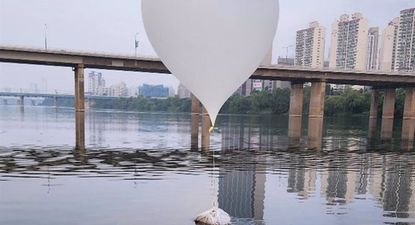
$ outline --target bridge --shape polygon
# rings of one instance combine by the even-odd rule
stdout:
[[[25,98],[53,98],[54,100],[55,107],[58,107],[58,99],[75,99],[75,95],[67,94],[62,94],[54,93],[56,94],[44,93],[35,93],[15,92],[0,92],[0,97],[14,97],[19,98],[19,104],[23,107]],[[127,98],[127,97],[104,96],[89,95],[85,95],[85,99],[92,101],[95,100],[106,100],[110,99]],[[3,99],[4,103],[7,104],[7,99]]]
[[[415,131],[415,72],[356,71],[352,71],[332,69],[316,69],[300,67],[291,67],[272,65],[258,68],[251,77],[253,79],[291,81],[291,98],[289,116],[289,124],[288,135],[293,144],[299,143],[301,136],[301,126],[303,107],[303,83],[311,82],[310,102],[308,124],[308,146],[312,149],[320,149],[323,130],[325,88],[327,83],[332,84],[344,84],[368,86],[373,88],[369,124],[369,137],[373,138],[376,134],[376,120],[378,116],[377,108],[380,90],[384,92],[381,134],[381,140],[388,141],[392,140],[395,99],[395,88],[406,88],[402,135],[403,143],[408,146],[413,146]],[[127,56],[59,50],[50,50],[27,48],[21,48],[5,46],[0,46],[0,62],[69,67],[74,69],[75,89],[76,134],[77,139],[76,148],[84,148],[84,103],[85,99],[84,90],[84,68],[145,72],[151,73],[170,74],[169,70],[159,59],[153,58]],[[192,141],[197,147],[199,115],[203,110],[202,141],[202,148],[207,148],[209,144],[209,136],[207,131],[210,127],[208,117],[204,109],[202,110],[197,99],[193,98],[192,103]]]
[[[27,48],[21,48],[0,46],[0,62],[17,63],[54,66],[67,67],[75,68],[81,65],[84,68],[143,72],[166,74],[172,74],[158,58],[136,57],[95,53],[77,52],[61,50],[50,50]],[[332,69],[316,69],[304,67],[291,67],[274,65],[260,67],[252,76],[251,79],[276,80],[298,82],[326,82],[332,84],[346,84],[367,86],[390,87],[410,87],[415,86],[415,78],[414,73],[402,72],[361,71],[334,70]]]

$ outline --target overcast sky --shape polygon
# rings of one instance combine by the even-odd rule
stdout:
[[[0,45],[44,48],[44,40],[45,24],[47,24],[48,48],[53,49],[65,49],[78,51],[99,52],[128,55],[134,55],[134,41],[136,33],[139,33],[138,38],[140,40],[139,55],[156,56],[145,34],[141,16],[141,0],[38,0],[34,1],[24,0],[0,0]],[[398,16],[400,10],[415,7],[415,0],[280,0],[280,22],[273,49],[274,57],[274,63],[278,56],[286,57],[286,51],[284,47],[295,44],[295,31],[307,27],[310,21],[318,21],[328,29],[326,36],[329,42],[330,28],[332,23],[342,14],[346,13],[361,12],[369,21],[370,26],[379,26],[382,30],[389,21]],[[31,83],[36,83],[40,85],[42,80],[47,80],[49,90],[58,90],[62,92],[73,92],[73,74],[70,68],[64,68],[0,63],[0,91],[5,88],[28,89]],[[161,83],[176,87],[179,82],[172,76],[128,72],[102,71],[109,85],[124,81],[130,86],[137,86],[143,83],[157,84]],[[294,52],[291,47],[287,56],[292,57]],[[327,48],[330,43],[326,43]]]

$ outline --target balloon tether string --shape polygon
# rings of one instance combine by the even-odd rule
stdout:
[[[212,152],[212,172],[211,170],[212,178],[212,183],[213,189],[212,187],[213,195],[212,193],[213,201],[213,208],[216,208],[217,206],[216,194],[217,194],[216,185],[215,168],[215,157],[213,149]],[[213,132],[214,128],[214,126],[211,126],[209,130],[209,134],[211,134]]]

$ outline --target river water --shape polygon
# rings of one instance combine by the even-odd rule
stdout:
[[[232,216],[233,224],[265,225],[284,224],[351,224],[355,225],[386,224],[415,224],[415,156],[412,151],[401,150],[398,138],[390,144],[371,143],[366,140],[368,119],[364,116],[326,119],[322,151],[311,151],[306,149],[304,139],[300,148],[288,148],[287,116],[220,116],[218,129],[213,135],[211,141],[213,152],[203,152],[190,149],[190,115],[176,114],[131,113],[111,111],[90,111],[86,113],[86,151],[74,150],[75,127],[73,109],[58,109],[27,106],[23,112],[16,106],[0,106],[0,224],[11,225],[133,225],[142,224],[165,225],[192,225],[194,216],[211,207],[214,201]],[[399,131],[399,121],[395,127]]]

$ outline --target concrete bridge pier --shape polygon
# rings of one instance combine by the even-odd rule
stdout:
[[[378,107],[379,95],[379,90],[375,89],[372,88],[371,99],[370,111],[369,122],[369,126],[368,137],[370,140],[374,140],[376,138],[377,128]]]
[[[54,107],[57,108],[58,108],[58,97],[56,96],[52,99],[54,99]]]
[[[407,88],[405,91],[405,95],[404,110],[402,124],[402,147],[406,149],[411,149],[413,146],[415,131],[415,88]]]
[[[191,149],[194,150],[198,149],[199,147],[199,126],[200,122],[201,104],[200,102],[193,94],[191,98],[192,99],[191,114]]]
[[[202,150],[204,151],[209,150],[210,144],[210,134],[209,130],[211,127],[212,126],[210,118],[208,113],[204,106],[203,108],[202,106],[202,132],[201,137],[202,141],[201,146],[202,144]]]
[[[386,89],[384,93],[383,112],[382,117],[381,136],[381,140],[384,141],[388,142],[392,140],[393,134],[393,129],[394,113],[395,109],[396,93],[395,89]]]
[[[19,102],[21,110],[23,107],[24,109],[24,96],[20,96],[19,98]]]
[[[302,83],[296,83],[292,82],[291,85],[290,103],[289,114],[288,132],[289,142],[289,146],[292,147],[298,147],[300,143],[302,127],[303,100],[303,88],[304,84]]]
[[[309,114],[308,129],[308,148],[311,149],[321,150],[322,146],[323,127],[324,111],[325,92],[326,86],[326,82],[313,82],[311,87],[310,98]]]
[[[84,84],[84,66],[82,65],[78,65],[74,68],[75,76],[75,117],[76,126],[75,124],[76,134],[76,144],[75,148],[79,150],[81,150],[85,149],[85,107]]]

